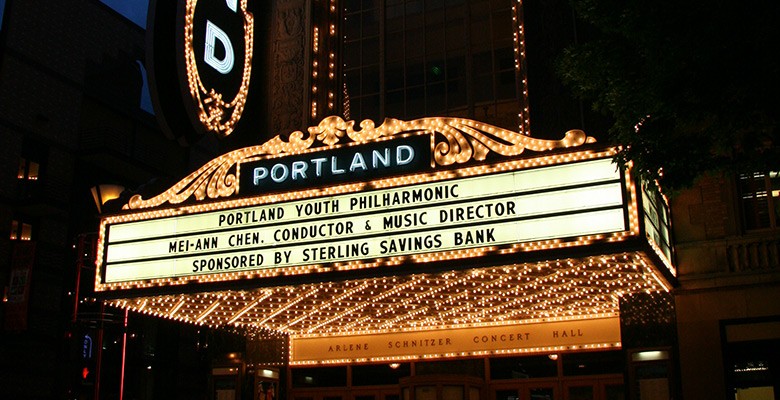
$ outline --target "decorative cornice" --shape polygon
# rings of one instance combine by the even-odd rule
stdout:
[[[261,145],[239,149],[216,158],[185,178],[163,193],[148,200],[142,199],[140,195],[134,195],[123,209],[142,209],[156,207],[165,203],[179,204],[193,196],[197,200],[225,198],[235,194],[238,188],[238,180],[233,167],[251,158],[297,153],[351,143],[365,143],[404,134],[428,134],[433,136],[433,158],[436,164],[442,166],[465,163],[471,160],[483,161],[491,150],[502,156],[516,156],[527,150],[539,152],[579,146],[586,143],[592,143],[596,141],[580,130],[569,130],[561,140],[536,139],[519,133],[468,119],[441,117],[430,117],[407,121],[388,118],[378,127],[370,120],[362,120],[359,131],[354,129],[355,121],[345,121],[337,116],[330,116],[321,121],[317,126],[307,128],[308,136],[299,130],[294,132],[285,140],[279,135]]]

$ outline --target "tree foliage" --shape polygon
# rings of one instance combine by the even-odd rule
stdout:
[[[780,138],[778,131],[780,72],[777,59],[780,48],[780,8],[775,0],[757,1],[714,1],[571,0],[577,17],[594,28],[593,38],[569,47],[558,61],[558,71],[564,81],[578,95],[591,102],[596,110],[609,116],[615,121],[609,132],[609,142],[623,146],[616,160],[623,164],[630,160],[644,179],[658,179],[663,188],[673,191],[689,186],[699,175],[716,170],[766,170],[780,167]]]

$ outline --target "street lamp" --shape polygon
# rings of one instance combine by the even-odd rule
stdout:
[[[120,185],[110,184],[102,184],[91,188],[91,192],[97,208],[99,214],[103,213],[102,206],[107,202],[111,200],[119,198],[126,187]]]
[[[77,272],[73,316],[73,322],[76,323],[79,317],[79,309],[81,275],[82,269],[93,267],[94,245],[94,235],[80,235],[76,248],[77,252]],[[102,361],[102,352],[104,329],[104,325],[106,321],[105,303],[101,300],[99,314],[95,317],[98,324],[97,341],[97,353],[95,359],[96,362],[94,374],[95,378],[94,387],[94,400],[100,399],[100,384]],[[90,189],[94,201],[99,215],[103,213],[105,204],[109,201],[119,198],[125,190],[124,186],[113,184],[100,184]],[[126,344],[127,313],[125,313],[124,323],[124,327],[122,363],[122,374],[120,386],[124,385],[124,368]],[[122,397],[122,387],[120,387],[120,400]]]

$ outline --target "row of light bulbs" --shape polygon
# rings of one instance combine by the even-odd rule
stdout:
[[[670,289],[653,269],[646,256],[639,252],[609,256],[514,265],[434,274],[418,274],[405,277],[384,278],[278,287],[255,290],[159,296],[115,301],[114,305],[143,313],[215,328],[229,325],[248,330],[275,331],[282,335],[318,336],[425,330],[445,326],[454,327],[517,323],[523,321],[559,319],[566,320],[618,312],[618,297],[634,293],[666,291]]]

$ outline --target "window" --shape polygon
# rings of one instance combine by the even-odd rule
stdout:
[[[519,104],[517,75],[513,39],[515,27],[512,11],[512,2],[504,0],[476,0],[469,2],[458,0],[400,0],[366,1],[352,0],[347,2],[343,28],[345,32],[342,50],[345,94],[343,98],[346,118],[358,121],[369,118],[378,123],[386,117],[412,119],[424,116],[479,116],[483,121],[499,125],[508,123],[511,128],[516,128],[516,106],[502,118],[497,118],[499,104]]]
[[[16,195],[19,200],[26,200],[42,199],[42,180],[46,178],[46,163],[48,151],[47,146],[35,142],[26,138],[23,144],[18,160],[16,178]]]
[[[739,174],[738,185],[741,205],[745,228],[747,230],[774,228],[778,227],[780,220],[780,172],[775,171],[766,173],[762,172]]]
[[[13,220],[11,224],[10,239],[13,240],[18,240],[27,241],[31,240],[32,230],[32,225],[27,223],[22,222],[17,220]]]
[[[40,167],[39,163],[23,158],[20,158],[18,171],[17,175],[17,179],[22,180],[28,180],[33,181],[38,180],[39,175]]]

